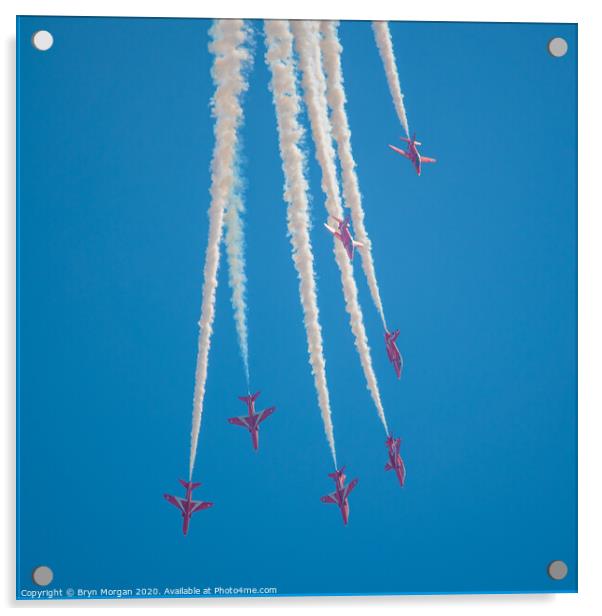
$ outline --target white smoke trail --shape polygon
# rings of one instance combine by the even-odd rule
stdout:
[[[325,78],[321,63],[319,41],[319,22],[295,21],[292,25],[296,48],[299,55],[299,63],[302,73],[302,83],[316,150],[316,156],[322,171],[322,188],[326,198],[326,208],[330,217],[343,218],[343,213],[340,201],[335,154],[332,143],[332,136],[327,107]],[[372,365],[367,336],[365,330],[351,263],[341,242],[334,239],[334,248],[335,258],[340,271],[346,309],[350,316],[351,328],[355,338],[355,343],[369,390],[381,421],[388,435],[388,429],[377,382]]]
[[[300,101],[297,90],[292,45],[292,37],[288,21],[265,21],[266,44],[267,48],[266,61],[271,71],[271,87],[276,111],[279,139],[279,145],[285,179],[284,199],[287,203],[287,221],[294,263],[299,279],[300,296],[308,345],[309,359],[318,396],[318,400],[325,431],[335,466],[337,466],[334,435],[326,377],[322,338],[317,301],[312,249],[309,234],[308,195],[308,185],[305,175],[305,156],[300,146],[304,135],[303,129],[299,123]]]
[[[244,211],[244,205],[239,186],[235,185],[225,211],[225,223],[226,227],[225,240],[226,251],[229,273],[229,282],[232,292],[231,301],[234,311],[234,317],[237,334],[246,377],[247,389],[249,389],[250,383],[248,352],[248,341],[246,295],[246,275],[244,247],[244,229],[241,215]]]
[[[216,88],[213,100],[214,130],[215,142],[211,167],[211,178],[208,240],[205,258],[202,300],[193,404],[189,476],[191,480],[195,463],[204,399],[209,351],[215,311],[215,298],[220,252],[220,246],[223,230],[224,211],[236,182],[235,157],[237,142],[237,130],[243,118],[240,96],[248,87],[244,72],[251,56],[245,45],[249,35],[243,20],[216,20],[210,31],[212,41],[209,47],[214,56],[212,75]]]
[[[377,45],[384,67],[389,88],[397,114],[408,138],[410,137],[409,128],[404,104],[403,100],[404,96],[401,91],[399,78],[388,22],[384,21],[374,21],[372,25]]]
[[[341,165],[343,194],[346,205],[350,208],[354,230],[357,238],[363,245],[359,252],[372,298],[381,318],[385,331],[387,327],[372,256],[371,243],[364,224],[364,213],[357,175],[355,170],[356,164],[353,156],[351,142],[351,133],[345,108],[346,100],[342,74],[341,57],[342,47],[337,34],[338,22],[324,21],[320,27],[322,35],[321,44],[322,56],[327,79],[327,97],[331,112],[332,132],[337,145],[338,154]]]

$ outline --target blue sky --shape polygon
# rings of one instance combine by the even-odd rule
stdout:
[[[401,438],[408,476],[402,491],[392,473],[385,473],[385,436],[365,386],[346,315],[320,188],[320,173],[308,138],[314,254],[338,459],[360,482],[351,499],[350,525],[343,528],[337,508],[320,504],[319,497],[331,490],[331,462],[309,369],[296,276],[290,256],[275,119],[260,23],[256,22],[256,57],[246,98],[241,157],[245,179],[250,363],[253,388],[261,389],[260,408],[275,404],[279,410],[262,427],[260,452],[252,452],[248,434],[225,420],[243,412],[244,374],[237,345],[224,260],[220,272],[215,325],[195,478],[204,483],[195,496],[216,502],[213,509],[196,515],[185,539],[178,513],[162,499],[163,492],[180,493],[176,478],[186,476],[213,140],[208,21],[176,19],[25,18],[18,19],[19,103],[19,489],[18,586],[28,589],[34,565],[52,566],[57,587],[276,586],[281,594],[508,591],[568,591],[576,589],[576,25],[393,23],[391,27],[410,126],[424,143],[423,154],[439,159],[418,178],[409,163],[387,148],[401,133],[368,22],[343,22],[340,32],[352,140],[381,292],[389,325],[397,328],[406,370],[398,383],[386,357],[381,327],[358,262],[355,269],[374,364],[390,429]],[[39,28],[51,29],[56,43],[48,53],[35,52],[28,40]],[[569,40],[569,55],[555,60],[546,51],[547,40],[558,34]],[[548,562],[565,559],[571,572],[563,582],[552,582],[545,573]]]

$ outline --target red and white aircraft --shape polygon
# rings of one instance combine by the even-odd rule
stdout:
[[[192,500],[192,491],[201,485],[201,483],[187,482],[185,480],[179,479],[179,481],[186,490],[185,498],[164,494],[164,498],[170,503],[175,506],[181,511],[183,519],[183,534],[187,536],[190,521],[192,514],[198,511],[212,507],[214,503]]]
[[[399,335],[400,330],[396,330],[391,333],[385,330],[385,339],[387,355],[389,360],[393,365],[398,379],[400,378],[403,367],[403,360],[396,344],[396,341]]]
[[[229,423],[243,427],[247,429],[251,435],[252,443],[254,450],[258,450],[258,441],[259,425],[268,417],[275,412],[276,408],[275,406],[267,408],[259,413],[255,413],[255,401],[260,394],[259,391],[251,395],[240,397],[238,398],[248,406],[248,415],[236,417],[232,417],[228,419]]]
[[[418,175],[421,176],[421,168],[423,163],[435,163],[436,159],[423,156],[419,153],[416,146],[422,145],[420,141],[416,141],[416,136],[414,133],[414,137],[411,139],[405,137],[401,137],[402,140],[408,143],[408,152],[389,144],[389,147],[398,153],[407,158],[411,161]]]
[[[325,503],[336,504],[339,508],[341,512],[344,524],[347,525],[349,516],[349,509],[348,496],[358,483],[358,478],[352,480],[346,487],[345,484],[346,477],[344,473],[345,467],[327,475],[335,481],[335,491],[325,496],[321,497],[321,502]]]
[[[385,466],[385,471],[391,470],[395,470],[397,476],[401,487],[405,486],[404,485],[406,473],[404,463],[400,455],[400,447],[401,439],[390,436],[386,439],[385,443],[388,449],[389,460]]]
[[[324,225],[333,235],[341,241],[347,253],[350,260],[353,260],[354,250],[357,246],[362,248],[363,244],[354,240],[349,230],[350,220],[349,216],[347,215],[344,220],[334,218],[338,224],[337,230],[326,223]]]

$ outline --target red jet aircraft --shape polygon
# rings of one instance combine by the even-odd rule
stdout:
[[[344,524],[347,525],[349,516],[349,509],[348,496],[358,483],[358,479],[357,478],[351,481],[349,485],[345,486],[346,477],[344,473],[345,467],[327,475],[335,481],[335,491],[325,496],[321,497],[321,502],[325,503],[336,504],[339,508],[341,512]]]
[[[419,177],[421,174],[421,167],[423,163],[435,163],[436,159],[423,156],[419,153],[416,146],[422,145],[420,141],[416,141],[416,136],[414,133],[414,137],[411,139],[405,137],[401,137],[402,140],[408,143],[408,152],[389,144],[389,147],[398,153],[407,158],[411,161]]]
[[[386,439],[385,443],[388,449],[389,462],[386,463],[385,467],[385,471],[391,470],[395,470],[397,476],[401,487],[404,486],[406,472],[404,463],[400,455],[400,447],[401,439],[390,436]]]
[[[181,511],[183,519],[183,534],[187,536],[190,521],[192,514],[198,511],[212,507],[214,503],[210,502],[196,501],[192,500],[192,491],[201,485],[201,483],[187,482],[181,479],[179,481],[186,490],[185,498],[164,494],[164,498],[170,503],[175,506]]]
[[[251,435],[252,443],[254,450],[258,450],[258,441],[259,425],[268,417],[275,412],[276,408],[275,406],[267,408],[259,413],[255,413],[255,401],[260,394],[259,391],[252,395],[244,396],[238,398],[248,406],[248,415],[233,417],[228,419],[229,423],[243,427],[247,429]]]
[[[391,333],[385,330],[385,339],[387,355],[389,360],[393,365],[398,379],[400,378],[403,367],[403,361],[400,353],[397,347],[396,343],[400,330],[396,330]]]
[[[363,244],[354,240],[349,230],[350,220],[349,216],[346,216],[344,220],[334,218],[338,224],[337,230],[326,223],[324,225],[333,235],[341,241],[345,249],[350,260],[353,261],[354,251],[355,247],[362,247]]]

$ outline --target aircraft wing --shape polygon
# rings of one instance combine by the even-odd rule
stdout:
[[[345,492],[345,497],[347,498],[352,491],[356,486],[358,482],[358,479],[353,479],[348,485]]]
[[[337,233],[337,230],[330,226],[326,223],[324,223],[324,225],[328,230],[329,231],[334,235],[338,234]]]
[[[389,147],[393,150],[400,154],[409,159],[411,159],[411,158],[407,152],[401,149],[396,147],[389,144]]]
[[[422,163],[435,163],[436,161],[436,159],[427,157],[425,157],[421,155],[420,159]]]
[[[191,513],[192,513],[209,508],[213,506],[213,502],[193,501],[192,502],[193,508],[192,506]]]
[[[276,408],[275,406],[266,409],[259,413],[259,417],[257,421],[258,425],[264,421],[268,417],[275,412]]]
[[[337,494],[334,492],[328,495],[320,497],[321,502],[326,503],[333,504],[337,504],[336,495]]]
[[[247,421],[246,423],[247,416],[240,416],[238,417],[234,417],[228,418],[228,422],[231,424],[236,425],[247,428],[248,426]]]
[[[182,503],[182,499],[179,498],[168,494],[164,494],[164,498],[170,503],[175,506],[182,511],[184,511],[184,508]]]

